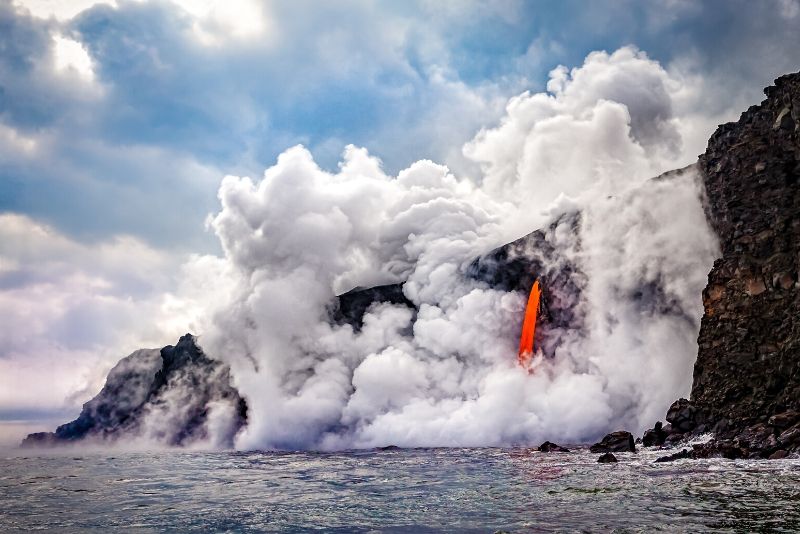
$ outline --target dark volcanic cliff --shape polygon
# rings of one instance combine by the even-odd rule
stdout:
[[[94,442],[112,442],[121,438],[130,441],[140,437],[151,443],[173,446],[203,442],[211,446],[231,447],[236,432],[246,424],[247,410],[244,400],[230,383],[230,372],[227,365],[207,357],[190,334],[185,334],[175,346],[167,346],[161,349],[139,350],[124,358],[111,370],[100,393],[85,404],[78,418],[57,428],[54,434],[50,432],[31,434],[24,441],[22,446],[57,445],[84,440]]]
[[[682,400],[673,405],[667,417],[673,431],[695,433],[713,429],[719,441],[696,455],[718,452],[733,456],[781,456],[788,451],[800,449],[800,285],[797,280],[800,267],[800,73],[780,77],[765,91],[768,99],[744,112],[738,122],[721,125],[709,141],[708,148],[698,161],[707,192],[707,215],[720,240],[723,256],[715,262],[703,293],[704,311],[699,338],[699,346],[690,401]]]
[[[699,158],[707,190],[709,219],[720,238],[723,255],[715,264],[709,276],[709,283],[703,295],[705,310],[700,333],[698,359],[695,367],[692,399],[715,419],[747,424],[767,421],[769,416],[791,409],[800,409],[800,287],[797,282],[800,263],[800,74],[777,78],[776,85],[766,90],[767,100],[744,113],[738,122],[721,126],[711,138],[706,153]]]

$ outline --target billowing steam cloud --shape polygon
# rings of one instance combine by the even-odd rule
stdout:
[[[701,310],[700,294],[717,248],[702,213],[700,188],[693,170],[656,180],[651,177],[692,162],[709,135],[707,118],[696,114],[699,89],[632,48],[591,54],[580,68],[553,70],[547,92],[513,97],[501,122],[480,132],[462,150],[477,175],[458,175],[430,161],[419,161],[392,177],[363,148],[349,147],[337,172],[321,170],[303,147],[289,148],[259,181],[227,176],[219,190],[222,209],[208,221],[224,246],[225,257],[195,256],[182,267],[179,287],[165,274],[180,265],[178,255],[167,257],[127,237],[96,247],[83,246],[32,220],[7,213],[1,217],[0,275],[21,289],[2,291],[4,329],[0,334],[0,398],[6,407],[51,406],[68,397],[73,406],[100,389],[102,379],[121,347],[159,346],[190,329],[210,356],[231,363],[233,380],[249,404],[249,426],[237,437],[237,447],[336,448],[384,445],[479,445],[586,440],[620,426],[637,431],[660,417],[671,400],[688,392]],[[562,287],[544,285],[544,299],[569,311],[569,322],[537,329],[541,352],[533,356],[530,375],[517,364],[518,343],[527,294],[507,291],[465,274],[473,259],[538,228],[545,228],[552,254],[528,247],[523,251],[570,282]],[[169,443],[192,400],[199,402],[196,381],[179,379],[125,438],[126,443]],[[360,329],[331,323],[328,308],[334,296],[355,287],[398,282],[418,310],[383,303],[369,310]],[[230,406],[210,406],[209,435],[227,436]]]
[[[231,362],[235,382],[249,404],[249,425],[236,442],[240,448],[340,448],[388,445],[496,445],[551,439],[574,441],[589,439],[620,425],[636,431],[656,419],[676,396],[688,392],[701,312],[700,293],[717,248],[703,214],[700,187],[694,170],[657,180],[648,178],[692,160],[682,145],[682,114],[688,88],[639,51],[625,47],[613,54],[592,53],[581,68],[553,70],[547,93],[521,95],[511,100],[501,125],[481,132],[463,151],[484,169],[481,179],[458,178],[431,161],[419,161],[394,177],[384,174],[379,161],[360,148],[348,147],[336,174],[319,169],[309,152],[300,146],[287,150],[259,181],[227,176],[218,191],[223,208],[210,222],[225,248],[225,258],[215,263],[230,296],[212,305],[200,340],[209,355]],[[466,264],[478,255],[549,223],[565,212],[580,212],[580,225],[555,230],[575,234],[559,241],[558,254],[577,265],[586,282],[574,311],[584,326],[578,331],[565,331],[556,342],[553,357],[535,357],[531,376],[517,366],[516,345],[527,295],[496,290],[463,275]],[[348,325],[331,325],[326,308],[334,296],[354,287],[404,281],[404,294],[420,309],[414,322],[409,308],[378,305],[369,311],[359,332]]]

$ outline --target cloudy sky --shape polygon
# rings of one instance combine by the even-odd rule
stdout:
[[[0,0],[0,420],[15,421],[64,417],[97,389],[109,365],[142,343],[165,344],[192,326],[193,305],[182,296],[209,289],[213,271],[186,268],[222,251],[209,226],[209,214],[219,211],[218,191],[224,175],[259,176],[288,148],[302,143],[322,169],[335,171],[347,144],[366,147],[392,176],[422,158],[446,165],[456,174],[480,183],[483,170],[468,145],[480,131],[500,124],[510,99],[522,93],[553,90],[553,69],[580,67],[592,51],[639,50],[680,83],[685,95],[675,97],[683,121],[679,164],[691,163],[718,122],[735,119],[741,111],[762,99],[761,90],[779,74],[800,69],[800,2],[793,0],[547,2],[510,0],[281,2],[250,0]]]

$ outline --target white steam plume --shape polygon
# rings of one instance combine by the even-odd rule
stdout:
[[[671,400],[688,392],[702,307],[700,295],[717,246],[703,215],[699,182],[694,169],[656,182],[648,178],[692,161],[701,148],[681,146],[691,90],[638,50],[626,47],[612,54],[592,53],[580,68],[553,70],[547,93],[521,95],[511,100],[501,125],[480,132],[463,152],[482,166],[482,179],[455,178],[445,167],[421,160],[393,177],[384,174],[379,161],[360,148],[348,147],[337,173],[324,172],[302,146],[288,149],[257,183],[248,178],[226,177],[219,191],[222,209],[210,222],[225,249],[225,260],[196,259],[186,270],[204,271],[211,263],[220,274],[219,287],[230,287],[229,297],[211,303],[200,341],[208,353],[231,364],[236,384],[249,403],[249,425],[236,441],[239,448],[338,448],[381,446],[497,445],[545,440],[584,441],[621,426],[638,432],[661,415]],[[584,328],[562,334],[552,358],[539,358],[532,376],[516,366],[516,346],[526,295],[493,289],[462,274],[473,257],[549,223],[564,212],[581,212],[577,235],[560,241],[558,253],[581,270],[586,281],[574,310]],[[369,310],[362,329],[330,324],[326,308],[335,296],[354,287],[403,282],[405,295],[419,308],[414,322],[409,308],[384,304]]]

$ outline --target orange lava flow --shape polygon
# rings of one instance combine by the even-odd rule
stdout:
[[[535,281],[531,290],[527,304],[521,333],[518,360],[521,366],[528,368],[533,355],[533,346],[537,315],[538,311],[541,293],[539,281]]]

